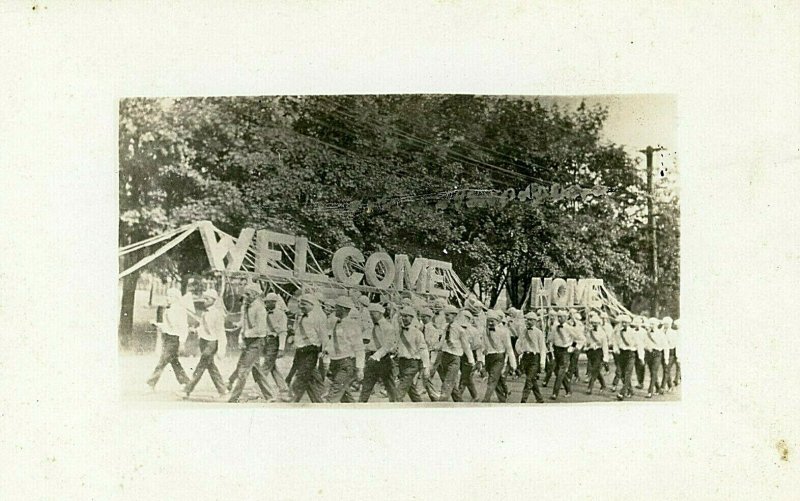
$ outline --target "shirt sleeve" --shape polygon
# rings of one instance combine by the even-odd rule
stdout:
[[[279,350],[284,350],[285,348],[287,333],[287,325],[288,321],[285,312],[279,310],[274,313],[272,320],[273,326],[278,334],[279,342]]]
[[[509,329],[504,337],[504,341],[506,353],[510,364],[512,369],[516,370],[517,366],[516,358],[511,340],[510,333]]]
[[[424,338],[424,334],[420,331],[416,331],[420,334],[418,335],[417,348],[422,361],[423,367],[427,370],[430,366],[430,362],[428,348]]]
[[[349,331],[350,341],[355,355],[356,369],[363,369],[365,364],[365,353],[364,346],[362,339],[360,322],[353,321],[349,327]]]
[[[469,334],[466,329],[462,329],[459,337],[464,353],[468,360],[468,364],[474,364],[475,361],[470,344],[467,338]]]

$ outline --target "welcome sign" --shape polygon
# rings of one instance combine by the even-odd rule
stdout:
[[[332,277],[322,271],[310,250],[308,238],[266,230],[243,229],[236,240],[224,233],[218,241],[216,230],[210,222],[201,222],[198,228],[202,237],[211,268],[217,271],[233,272],[250,271],[243,268],[248,251],[254,255],[253,272],[273,279],[286,279],[319,284],[338,285],[357,288],[365,286],[381,290],[408,291],[444,297],[451,295],[446,284],[447,276],[453,273],[451,263],[433,259],[417,258],[412,261],[407,255],[397,254],[393,257],[384,252],[377,252],[367,256],[353,246],[345,246],[333,253],[331,265]],[[316,270],[309,270],[309,255],[317,266]],[[281,264],[287,256],[292,264],[291,268]]]

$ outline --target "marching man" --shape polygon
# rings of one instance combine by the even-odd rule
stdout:
[[[483,399],[484,404],[490,402],[492,393],[496,391],[499,402],[506,403],[509,392],[503,372],[507,358],[514,372],[517,367],[516,358],[512,344],[509,328],[501,324],[501,316],[497,310],[490,310],[487,315],[487,328],[484,334],[485,363],[488,374],[487,387]]]
[[[667,346],[667,339],[661,327],[661,322],[656,318],[651,318],[645,330],[643,339],[645,352],[645,361],[649,372],[650,380],[646,398],[652,398],[654,390],[660,394],[664,393],[663,387],[661,386],[659,378],[659,372],[662,368],[663,351]]]
[[[559,310],[557,314],[557,320],[552,330],[552,340],[554,352],[554,370],[556,374],[556,378],[551,399],[556,401],[561,387],[563,384],[567,397],[571,396],[570,379],[567,375],[567,370],[570,360],[571,353],[577,348],[577,341],[574,336],[574,329],[567,323],[568,313],[564,310]]]
[[[530,312],[524,316],[526,323],[526,329],[522,331],[517,341],[516,350],[520,355],[519,366],[522,372],[525,377],[525,381],[522,393],[521,403],[526,403],[532,389],[537,403],[543,403],[543,399],[537,382],[537,378],[536,374],[541,366],[542,356],[546,353],[545,338],[544,332],[536,326],[539,319],[536,313]]]
[[[614,344],[617,362],[622,370],[623,384],[622,391],[617,394],[617,400],[623,401],[625,397],[633,397],[632,378],[636,356],[644,357],[643,350],[638,325],[641,325],[641,319],[637,317],[633,322],[627,315],[621,315],[618,319],[618,325],[615,331],[615,339]]]
[[[407,393],[412,402],[421,402],[422,398],[413,383],[416,375],[422,370],[423,377],[427,378],[430,366],[428,350],[423,333],[413,325],[416,318],[416,310],[411,306],[405,306],[400,311],[400,329],[397,336],[397,357],[399,372],[399,380],[397,388],[398,401],[403,401]]]
[[[278,294],[271,292],[266,295],[265,304],[267,311],[266,321],[267,325],[267,334],[265,341],[263,372],[267,375],[272,375],[279,390],[283,395],[281,399],[276,398],[271,401],[288,401],[292,400],[288,396],[288,388],[283,378],[276,365],[277,359],[283,356],[285,349],[287,334],[287,327],[288,321],[284,309],[285,304]]]
[[[364,373],[364,345],[362,340],[361,323],[360,319],[349,314],[355,307],[352,300],[347,296],[341,296],[336,300],[334,314],[328,320],[330,336],[323,350],[330,359],[329,369],[331,373],[332,381],[326,400],[333,403],[351,403],[355,401],[350,392],[350,387],[354,380],[362,381]]]
[[[229,402],[238,402],[246,383],[248,373],[252,372],[253,377],[260,389],[265,399],[269,401],[271,397],[267,383],[266,376],[258,362],[264,349],[267,332],[267,313],[265,305],[261,298],[261,288],[256,284],[245,285],[243,306],[242,331],[240,335],[240,340],[244,346],[239,358],[236,369],[229,379],[228,385],[231,390]]]
[[[392,360],[390,354],[396,348],[397,342],[395,331],[390,321],[384,317],[385,308],[380,303],[371,303],[367,308],[370,315],[372,327],[369,342],[366,347],[365,358],[366,356],[364,374],[359,401],[363,403],[368,402],[377,381],[381,381],[385,388],[390,402],[398,401],[393,373]]]
[[[432,402],[438,401],[440,395],[436,390],[432,381],[434,373],[438,370],[438,365],[440,361],[441,330],[435,326],[433,319],[435,315],[431,309],[426,307],[421,310],[419,314],[420,319],[423,325],[422,330],[427,348],[429,352],[430,370],[426,373],[423,371],[418,381],[421,381],[425,391]]]
[[[678,379],[680,375],[680,371],[677,357],[678,331],[679,320],[673,321],[671,317],[666,317],[662,320],[665,330],[665,335],[667,342],[667,350],[664,354],[666,361],[663,372],[662,387],[666,386],[670,392],[678,383]],[[676,378],[672,377],[673,368],[677,368]]]
[[[299,300],[300,315],[296,317],[293,331],[295,351],[293,365],[295,372],[292,383],[293,402],[299,402],[302,398],[306,392],[311,402],[316,403],[322,402],[323,381],[322,376],[317,369],[318,360],[321,352],[321,347],[327,335],[327,319],[315,296],[307,293],[302,295]]]
[[[459,366],[462,355],[466,357],[468,365],[474,364],[474,359],[468,339],[468,335],[464,326],[454,321],[458,315],[458,309],[454,306],[448,305],[443,309],[446,320],[441,346],[441,356],[438,370],[442,383],[440,391],[440,401],[446,401],[451,398],[455,401],[459,401],[455,389],[459,375]]]
[[[591,313],[589,319],[589,326],[586,333],[586,352],[588,360],[589,372],[589,378],[587,394],[592,395],[594,381],[599,381],[602,393],[606,388],[605,381],[601,372],[602,363],[608,361],[608,340],[606,335],[606,331],[601,324],[602,320],[600,316],[596,313]]]
[[[185,398],[188,398],[206,370],[207,370],[218,393],[223,397],[228,393],[215,360],[218,350],[224,353],[227,339],[225,329],[225,314],[217,292],[214,288],[203,292],[203,297],[205,301],[205,309],[200,318],[200,325],[198,331],[201,356],[193,375],[192,379],[184,388]]]
[[[463,389],[467,388],[473,401],[477,400],[479,395],[473,379],[473,372],[481,370],[483,364],[480,360],[478,353],[481,348],[481,341],[483,331],[480,327],[480,319],[473,316],[473,313],[468,309],[462,311],[462,319],[465,332],[465,338],[468,348],[466,348],[460,359],[460,380],[458,385],[452,392],[453,400],[459,402],[463,401]],[[474,363],[478,361],[477,365]]]
[[[179,348],[181,341],[185,342],[188,336],[188,324],[187,311],[183,304],[180,292],[177,288],[168,288],[167,293],[167,307],[164,312],[163,323],[159,325],[162,336],[162,351],[159,361],[147,383],[153,391],[166,365],[171,365],[178,382],[182,385],[187,385],[190,381],[179,360]]]

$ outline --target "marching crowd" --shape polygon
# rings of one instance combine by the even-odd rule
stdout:
[[[525,404],[532,392],[537,403],[545,402],[538,380],[545,389],[553,381],[551,399],[557,400],[563,388],[565,398],[571,396],[573,384],[580,380],[578,359],[583,352],[588,360],[584,380],[591,395],[595,386],[620,400],[634,396],[633,373],[641,391],[648,376],[647,398],[666,393],[680,384],[679,321],[621,314],[612,319],[601,309],[543,307],[524,313],[517,308],[489,309],[472,295],[460,309],[442,299],[424,300],[407,293],[396,301],[373,302],[366,296],[342,296],[330,301],[314,293],[300,294],[291,326],[283,298],[274,292],[264,295],[259,285],[250,283],[244,287],[241,320],[237,325],[241,350],[236,367],[225,383],[215,360],[226,351],[226,313],[218,293],[213,288],[203,292],[203,307],[194,312],[187,309],[177,288],[166,291],[168,304],[160,328],[162,339],[161,357],[147,384],[154,389],[165,367],[170,364],[182,386],[181,396],[188,398],[206,370],[222,399],[238,403],[251,374],[266,401],[300,402],[306,396],[311,403],[368,402],[377,390],[392,402],[413,401],[463,401],[466,389],[472,402],[509,401],[508,378],[525,378],[520,402]],[[185,373],[179,359],[179,346],[188,336],[190,317],[197,326],[201,355],[191,378]],[[289,345],[295,346],[292,367],[285,378],[275,365]],[[475,376],[487,379],[483,395],[476,388]]]

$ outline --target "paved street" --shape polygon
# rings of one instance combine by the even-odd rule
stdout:
[[[121,354],[119,358],[120,386],[123,400],[136,402],[173,403],[178,406],[193,406],[226,401],[219,398],[208,374],[204,375],[189,400],[184,400],[177,394],[180,388],[170,366],[166,368],[154,392],[146,385],[145,381],[152,371],[159,357],[154,353],[137,355]],[[586,361],[582,358],[580,364],[581,381],[573,383],[572,396],[567,398],[561,393],[558,400],[554,402],[548,398],[552,393],[553,380],[543,392],[546,406],[561,403],[590,402],[603,402],[619,404],[611,392],[600,393],[596,383],[593,395],[586,395],[587,385],[584,380]],[[629,401],[645,402],[680,401],[680,386],[671,393],[649,399],[645,398],[647,385],[643,390],[634,389],[635,396]],[[248,405],[264,405],[265,402],[251,376],[244,393]],[[511,392],[509,402],[519,404],[524,378],[515,379],[512,377],[507,380]],[[225,381],[236,366],[236,357],[226,357],[219,367]],[[190,377],[199,357],[181,357],[181,363]],[[278,367],[282,374],[286,375],[291,365],[291,355],[278,359]],[[485,386],[485,380],[476,376],[476,385],[481,397]],[[384,402],[388,403],[388,399],[374,393],[369,402]],[[609,385],[613,377],[613,363],[611,363],[612,373],[605,377]],[[404,405],[413,406],[424,405],[420,403],[410,403],[406,397]],[[465,390],[465,398],[469,401],[469,393]],[[439,380],[437,376],[434,381],[438,388]],[[533,403],[534,399],[532,394],[528,403]],[[645,386],[650,381],[646,375]],[[269,405],[292,405],[275,403]],[[447,404],[436,404],[452,406],[451,402]],[[634,374],[634,386],[636,382]]]

